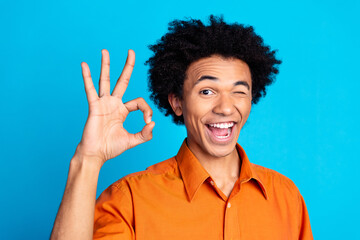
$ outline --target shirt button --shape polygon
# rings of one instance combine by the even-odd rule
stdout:
[[[227,204],[227,208],[230,208],[231,207],[231,203],[230,202]]]
[[[210,183],[213,187],[214,185],[214,181],[211,180]]]

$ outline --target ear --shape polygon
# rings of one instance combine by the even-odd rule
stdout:
[[[180,98],[173,93],[170,93],[168,96],[168,100],[174,112],[177,116],[181,116],[183,112],[182,110],[182,106]]]

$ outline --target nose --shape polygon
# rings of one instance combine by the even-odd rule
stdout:
[[[219,115],[226,116],[230,115],[235,111],[234,100],[231,96],[229,96],[226,94],[221,94],[217,99],[214,107],[213,110],[214,113]]]

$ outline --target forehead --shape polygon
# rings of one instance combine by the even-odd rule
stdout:
[[[221,80],[224,79],[228,79],[248,81],[251,85],[251,75],[250,70],[247,64],[243,61],[239,59],[235,58],[226,58],[216,55],[214,55],[209,57],[203,58],[191,63],[186,72],[186,79],[196,81],[201,77],[205,75],[212,76],[217,78]]]

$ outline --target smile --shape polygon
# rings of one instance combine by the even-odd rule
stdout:
[[[221,123],[213,123],[207,124],[208,129],[209,129],[213,136],[220,140],[224,140],[230,137],[232,132],[232,127],[234,126],[234,122],[223,122]]]

